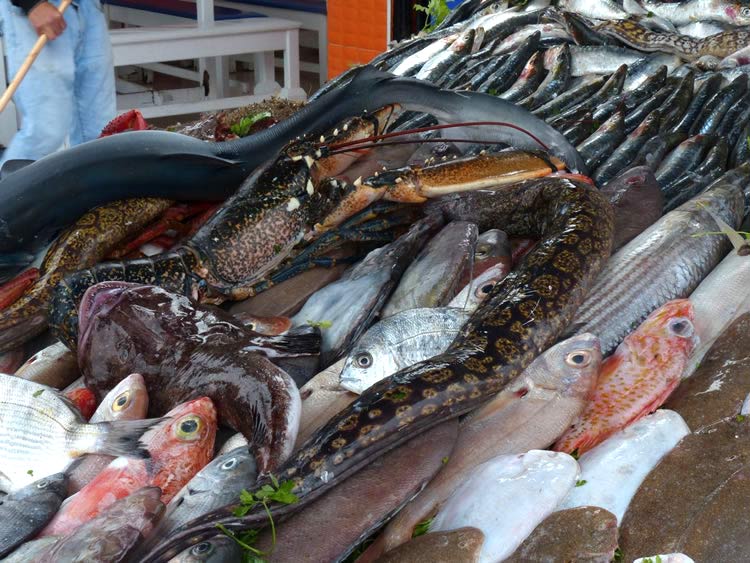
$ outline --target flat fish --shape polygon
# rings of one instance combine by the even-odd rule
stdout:
[[[345,558],[351,551],[424,486],[442,468],[443,458],[450,455],[457,433],[457,421],[450,420],[418,436],[374,461],[344,482],[277,526],[276,535],[276,546],[269,560],[278,562],[291,561],[315,563],[323,561],[336,561]],[[266,531],[259,539],[259,546],[271,548],[271,534]],[[350,500],[354,498],[359,499],[355,504]],[[328,533],[335,528],[336,534]]]
[[[383,308],[381,318],[387,318],[404,310],[428,307],[443,307],[460,291],[459,281],[470,268],[478,235],[476,225],[462,221],[456,221],[448,224],[432,238],[407,268],[393,293]]]
[[[617,542],[617,518],[610,512],[597,506],[583,506],[555,511],[539,524],[511,556],[505,559],[505,563],[555,563],[559,561],[569,561],[579,563],[609,563],[613,560]]]
[[[411,261],[435,229],[443,222],[435,217],[429,217],[413,225],[409,232],[392,243],[370,252],[365,259],[349,270],[339,280],[326,286],[311,296],[300,311],[293,318],[294,327],[314,323],[323,323],[321,353],[321,365],[328,366],[340,357],[363,332],[377,313]]]
[[[683,380],[664,406],[681,414],[689,426],[696,432],[706,431],[723,420],[739,415],[746,397],[750,391],[750,382],[747,375],[750,364],[750,313],[745,313],[735,320],[716,340],[691,377]]]
[[[477,467],[456,490],[436,516],[430,528],[434,531],[444,531],[471,525],[482,530],[486,538],[482,548],[480,562],[501,561],[512,554],[515,550],[542,520],[547,517],[574,486],[579,474],[578,462],[566,454],[537,450],[532,450],[524,454],[499,456]]]
[[[747,541],[747,531],[750,521],[747,507],[750,502],[750,420],[730,418],[713,425],[710,429],[687,435],[656,467],[646,478],[636,493],[620,526],[620,547],[627,563],[646,554],[680,552],[698,561],[750,561],[750,547]]]
[[[32,483],[0,499],[0,557],[4,557],[24,541],[33,537],[54,516],[67,494],[67,479],[63,473],[58,473]]]
[[[93,424],[86,424],[77,410],[52,388],[13,376],[0,374],[0,490],[12,492],[41,478],[66,470],[75,458],[86,453],[102,453],[142,458],[149,457],[141,438],[158,420],[108,422]]]
[[[575,487],[558,507],[564,509],[586,506],[595,506],[603,508],[613,513],[619,523],[622,519],[632,498],[647,475],[676,445],[690,430],[681,416],[673,411],[660,409],[615,434],[594,448],[582,454],[578,461],[581,469],[580,486]]]
[[[440,307],[438,308],[416,308],[401,311],[380,321],[368,329],[358,341],[348,355],[340,376],[340,387],[359,394],[369,387],[402,369],[442,353],[447,349],[471,314],[463,309]]]
[[[145,487],[117,501],[99,515],[56,543],[45,556],[43,560],[52,563],[87,563],[93,561],[100,563],[116,563],[124,560],[130,550],[150,534],[158,520],[164,512],[164,504],[159,500],[160,492],[158,487]]]
[[[438,474],[417,497],[410,502],[385,528],[380,548],[387,551],[408,540],[417,524],[434,514],[474,468],[498,455],[523,453],[529,450],[547,447],[559,437],[570,423],[581,413],[594,386],[601,361],[597,338],[592,335],[582,335],[555,345],[541,355],[513,382],[482,408],[470,414],[461,422],[455,448],[445,465]]]
[[[454,563],[458,561],[465,563],[478,563],[481,550],[484,540],[484,533],[477,528],[465,527],[450,531],[429,533],[415,538],[378,558],[376,563],[421,563],[428,561],[435,563]]]

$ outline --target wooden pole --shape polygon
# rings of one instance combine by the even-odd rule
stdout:
[[[35,44],[14,77],[12,81],[0,98],[0,112],[4,111],[9,102],[33,63],[47,42],[49,38],[43,33],[37,40]],[[70,4],[72,0],[62,0],[58,9],[62,15]]]

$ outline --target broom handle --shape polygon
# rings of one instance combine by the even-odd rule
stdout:
[[[11,82],[8,87],[0,98],[0,113],[4,110],[31,66],[49,39],[44,33],[38,39]],[[70,4],[72,0],[62,0],[58,9],[62,15]]]

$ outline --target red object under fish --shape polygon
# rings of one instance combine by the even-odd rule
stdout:
[[[97,402],[96,397],[92,391],[85,387],[80,387],[67,392],[64,394],[78,409],[81,413],[84,419],[87,421],[92,417],[97,407]]]
[[[137,110],[129,110],[110,121],[103,129],[100,135],[100,138],[127,131],[146,130],[148,125],[141,113]]]
[[[21,297],[25,291],[39,279],[40,273],[39,269],[35,268],[30,268],[4,284],[0,288],[0,310],[6,309]]]

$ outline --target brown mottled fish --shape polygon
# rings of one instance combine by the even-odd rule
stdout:
[[[484,539],[484,533],[480,530],[471,526],[449,531],[429,533],[411,540],[377,559],[377,563],[422,563],[426,561],[433,563],[454,563],[459,561],[463,563],[478,563]]]
[[[559,561],[582,563],[608,563],[613,560],[615,550],[617,546],[617,518],[610,511],[594,506],[586,506],[557,511],[548,516],[526,539],[509,558],[505,559],[505,563],[555,563]]]

